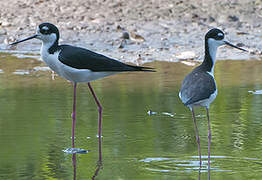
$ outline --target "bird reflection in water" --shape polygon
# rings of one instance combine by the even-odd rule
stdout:
[[[99,154],[99,158],[97,162],[97,164],[93,177],[92,175],[92,180],[96,180],[94,179],[98,176],[99,172],[102,168],[103,167],[102,162],[102,147],[101,136],[99,136],[99,146],[98,150]]]
[[[72,154],[72,158],[73,172],[73,180],[76,180],[76,168],[77,170],[76,161],[76,154]]]
[[[102,162],[102,152],[101,137],[99,137],[99,144],[98,153],[99,157],[97,163],[94,173],[92,177],[92,180],[95,180],[99,173],[99,172],[102,168],[103,167]],[[73,180],[76,180],[77,178],[77,163],[76,156],[77,152],[79,155],[79,151],[76,152],[72,154],[72,158],[73,174]],[[84,152],[81,153],[87,153],[88,151]]]

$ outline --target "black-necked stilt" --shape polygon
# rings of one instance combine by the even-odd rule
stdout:
[[[183,103],[191,110],[193,119],[196,136],[196,140],[198,144],[198,148],[200,163],[201,168],[201,157],[200,140],[197,126],[194,111],[194,106],[201,106],[206,108],[208,123],[208,168],[210,171],[210,157],[211,135],[211,131],[209,117],[209,106],[216,97],[217,93],[216,83],[214,77],[214,68],[217,48],[222,45],[228,45],[235,48],[245,51],[245,50],[234,45],[233,45],[224,39],[224,33],[220,30],[216,28],[209,30],[205,36],[205,55],[203,63],[186,76],[182,83],[181,89],[179,93],[179,96]]]
[[[113,59],[86,49],[78,47],[67,45],[59,45],[59,32],[58,28],[54,25],[50,23],[42,23],[37,27],[37,31],[35,35],[19,41],[13,43],[10,45],[14,45],[34,38],[42,40],[41,55],[42,58],[49,67],[59,75],[68,80],[72,82],[74,86],[73,105],[73,110],[72,117],[73,121],[72,128],[72,145],[74,148],[74,137],[76,105],[76,91],[77,83],[83,82],[87,82],[90,90],[93,96],[98,107],[99,115],[99,147],[101,144],[101,131],[102,111],[102,107],[90,83],[91,81],[99,79],[104,77],[122,72],[131,71],[152,71],[153,68],[147,67],[136,66],[128,65]]]

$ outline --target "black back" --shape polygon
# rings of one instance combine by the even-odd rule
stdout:
[[[184,105],[188,105],[193,104],[201,100],[203,100],[209,98],[211,94],[213,94],[216,90],[216,84],[214,79],[210,74],[205,71],[202,71],[201,67],[199,66],[200,67],[195,68],[191,73],[186,76],[182,84],[180,92],[181,94],[182,99],[187,99],[187,101],[182,103],[186,104]]]
[[[83,48],[67,45],[62,45],[58,47],[58,50],[61,50],[59,54],[59,59],[62,63],[74,68],[81,69],[88,69],[95,72],[108,71],[115,71],[119,72],[126,71],[153,71],[152,68],[146,67],[128,65],[113,59],[109,58],[105,56]]]
[[[126,71],[153,71],[152,68],[146,67],[128,65],[113,59],[97,53],[91,51],[87,49],[82,48],[68,45],[60,45],[58,44],[59,38],[59,32],[58,28],[54,25],[50,23],[43,23],[39,25],[39,30],[41,34],[48,35],[54,33],[56,34],[56,40],[48,50],[49,54],[53,54],[59,50],[59,54],[58,59],[64,64],[71,67],[79,69],[88,69],[96,72],[107,71],[115,71],[119,72]]]

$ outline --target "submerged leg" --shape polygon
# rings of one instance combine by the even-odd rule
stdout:
[[[102,161],[102,157],[101,146],[101,134],[102,118],[102,106],[99,101],[92,87],[91,86],[90,82],[88,82],[88,86],[93,96],[98,107],[99,117],[99,135],[98,133],[99,139],[99,161]]]
[[[210,179],[210,159],[211,145],[211,129],[209,115],[209,111],[208,107],[206,108],[208,123],[208,179]]]
[[[75,140],[74,132],[75,128],[75,121],[76,117],[75,119],[76,115],[76,91],[77,83],[74,83],[74,88],[73,101],[73,105],[72,120],[72,148],[76,147],[75,146],[74,140]]]
[[[200,169],[202,165],[201,156],[201,152],[200,143],[200,139],[198,130],[196,121],[195,116],[195,115],[193,107],[192,108],[191,112],[192,110],[192,117],[194,124],[195,131],[196,139],[198,146],[199,159],[200,163]]]

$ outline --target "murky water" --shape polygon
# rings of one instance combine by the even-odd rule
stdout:
[[[71,147],[71,138],[72,84],[56,76],[54,81],[50,71],[38,71],[43,64],[37,60],[27,59],[20,59],[2,53],[0,57],[0,136],[0,179],[8,180],[47,179],[89,179],[93,177],[100,180],[117,179],[129,180],[134,179],[172,179],[181,180],[198,179],[199,173],[198,169],[197,146],[195,141],[193,124],[189,110],[183,106],[178,97],[178,93],[182,79],[192,68],[181,63],[164,63],[156,62],[149,65],[157,68],[158,73],[125,73],[106,78],[92,83],[95,90],[104,107],[103,121],[102,156],[102,166],[97,166],[98,157],[97,118],[98,113],[94,102],[86,84],[82,84],[78,86],[77,103],[76,147],[88,150],[88,154],[67,154],[61,151]],[[218,86],[218,95],[210,110],[212,132],[211,167],[211,179],[234,179],[241,180],[262,178],[262,95],[249,93],[249,91],[262,89],[262,63],[258,61],[219,61],[216,65],[215,75]],[[197,109],[197,117],[202,146],[202,155],[207,156],[207,125],[204,109]],[[207,179],[207,158],[203,156],[204,166],[200,173],[200,179]],[[151,116],[147,112],[151,110]]]

